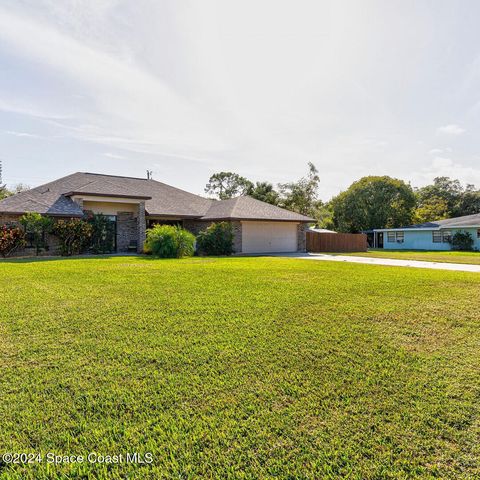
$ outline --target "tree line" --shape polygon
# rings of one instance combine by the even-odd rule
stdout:
[[[341,232],[355,233],[376,228],[394,228],[449,218],[480,213],[480,190],[471,184],[464,185],[458,180],[447,177],[436,177],[432,184],[417,189],[402,180],[384,176],[366,176],[355,182],[347,189],[325,203],[318,198],[320,179],[319,172],[313,163],[308,163],[308,170],[306,175],[298,180],[275,186],[269,181],[254,182],[234,172],[219,172],[211,176],[205,188],[205,193],[215,198],[226,199],[241,195],[248,195],[259,200],[309,216],[315,219],[316,226]]]

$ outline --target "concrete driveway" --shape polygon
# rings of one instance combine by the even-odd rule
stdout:
[[[379,265],[420,268],[457,271],[474,272],[480,273],[480,265],[432,262],[411,260],[405,260],[381,258],[372,258],[356,256],[337,255],[306,253],[294,253],[290,254],[277,254],[272,256],[278,256],[317,261],[330,261]]]

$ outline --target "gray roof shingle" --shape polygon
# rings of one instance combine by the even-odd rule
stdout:
[[[402,228],[409,229],[417,229],[421,228],[428,229],[434,229],[452,227],[476,227],[480,226],[480,212],[479,214],[475,214],[464,216],[422,223],[408,226]]]
[[[311,218],[255,199],[247,196],[242,196],[221,201],[214,201],[211,206],[202,219],[207,220],[220,220],[224,219],[235,220],[258,220],[312,222]]]
[[[78,172],[54,181],[12,196],[0,201],[0,213],[21,213],[32,211],[44,214],[68,216],[82,216],[82,212],[78,205],[70,199],[68,195],[75,194],[128,197],[146,199],[146,210],[148,215],[187,217],[209,220],[240,219],[292,221],[309,222],[313,219],[248,197],[238,197],[233,199],[220,201],[207,199],[152,179],[146,179],[89,173]]]

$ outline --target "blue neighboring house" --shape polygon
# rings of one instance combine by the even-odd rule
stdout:
[[[480,214],[459,217],[430,222],[399,228],[374,229],[374,248],[394,249],[397,250],[402,249],[409,250],[450,250],[451,248],[449,241],[454,234],[458,231],[469,232],[474,240],[474,249],[480,250]]]

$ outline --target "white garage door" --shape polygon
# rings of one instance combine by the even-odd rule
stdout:
[[[242,223],[242,253],[249,253],[286,252],[293,252],[297,251],[297,223],[289,222],[265,222],[247,221]]]

